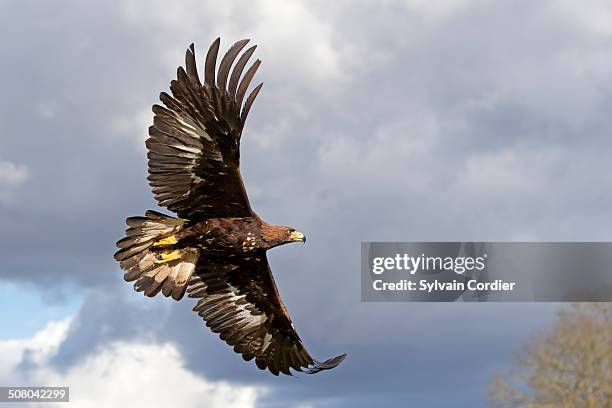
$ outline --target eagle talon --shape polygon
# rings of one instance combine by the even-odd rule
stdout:
[[[162,247],[175,245],[178,241],[175,236],[169,236],[153,243],[153,247]]]
[[[176,250],[164,250],[164,251],[156,255],[154,262],[157,264],[161,264],[169,262],[174,260],[181,259],[180,251]]]

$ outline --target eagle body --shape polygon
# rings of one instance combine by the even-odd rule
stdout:
[[[303,234],[289,227],[271,225],[262,221],[259,217],[229,218],[212,218],[197,222],[191,225],[187,222],[184,227],[172,235],[176,240],[175,248],[191,247],[199,249],[201,254],[206,255],[210,254],[243,255],[254,252],[266,251],[274,247],[291,242],[304,242],[305,238]],[[173,247],[169,245],[167,249]]]
[[[146,142],[148,162],[148,180],[158,204],[175,213],[177,217],[150,210],[141,216],[127,218],[126,236],[117,242],[119,250],[113,255],[125,272],[125,281],[134,282],[134,289],[152,297],[160,293],[175,300],[181,300],[185,294],[198,300],[193,310],[203,318],[207,326],[246,360],[254,359],[257,367],[277,375],[281,373],[292,375],[291,370],[313,373],[333,368],[345,359],[345,354],[320,362],[311,357],[295,330],[276,286],[266,255],[267,250],[292,242],[305,242],[305,236],[291,227],[271,225],[263,221],[251,208],[240,173],[240,142],[247,115],[262,86],[258,85],[247,95],[249,85],[260,64],[258,59],[244,72],[255,46],[242,51],[249,40],[237,41],[216,64],[220,42],[218,38],[209,49],[204,62],[203,79],[198,73],[193,43],[186,52],[185,67],[177,68],[177,78],[170,83],[170,94],[163,92],[159,96],[163,105],[153,105],[154,119]]]

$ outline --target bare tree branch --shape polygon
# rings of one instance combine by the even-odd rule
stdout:
[[[551,331],[540,334],[516,359],[514,364],[507,372],[494,374],[490,381],[487,392],[488,404],[493,408],[587,408],[612,407],[612,303],[588,303],[573,305],[560,311],[558,322]]]

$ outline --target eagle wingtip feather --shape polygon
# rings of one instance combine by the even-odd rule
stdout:
[[[332,369],[336,367],[345,360],[347,354],[343,352],[343,354],[329,359],[322,362],[315,360],[314,361],[312,368],[308,368],[304,370],[305,373],[310,374],[314,374],[324,370]]]

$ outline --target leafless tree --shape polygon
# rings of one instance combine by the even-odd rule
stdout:
[[[612,303],[583,303],[564,308],[560,313],[558,321],[552,330],[539,335],[518,355],[514,364],[507,372],[497,373],[492,377],[488,389],[488,405],[495,408],[596,408],[612,407]]]

